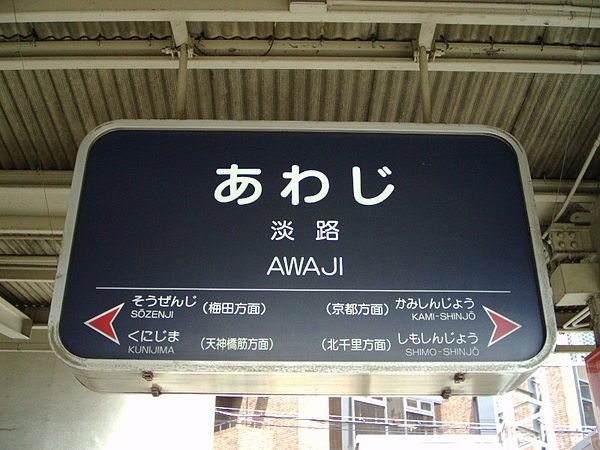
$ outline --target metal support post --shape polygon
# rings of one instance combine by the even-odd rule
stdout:
[[[187,44],[182,44],[179,49],[179,62],[177,83],[176,102],[176,119],[185,119],[185,110],[188,67],[188,48]]]
[[[419,46],[419,64],[420,80],[422,103],[422,114],[424,123],[431,123],[431,98],[429,81],[428,70],[428,52],[424,46]]]

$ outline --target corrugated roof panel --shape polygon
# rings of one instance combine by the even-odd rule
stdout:
[[[600,45],[600,29],[584,28],[538,27],[483,25],[438,25],[435,34],[437,40],[442,37],[449,42],[486,42],[509,43],[527,43],[531,44],[542,43],[548,45],[552,44],[573,45]]]
[[[408,40],[418,38],[419,24],[332,23],[284,23],[262,22],[251,23],[229,22],[188,22],[188,29],[193,36],[201,36],[208,39],[221,38],[266,39],[274,37],[276,39],[311,39],[368,40],[372,39],[389,40]]]
[[[0,239],[0,255],[11,255],[54,256],[59,255],[61,247],[61,240],[47,240],[40,239],[32,240]]]
[[[419,77],[417,72],[378,72],[374,72],[372,87],[369,109],[369,115],[367,120],[371,121],[394,122],[408,122],[417,121],[420,113],[418,104],[419,98]]]
[[[118,71],[75,70],[57,71],[0,71],[0,136],[4,145],[0,150],[0,161],[5,169],[73,169],[78,145],[86,134],[100,123],[123,118],[165,119],[172,116],[176,76],[176,71],[136,70]]]
[[[420,24],[378,24],[376,32],[374,36],[376,39],[385,40],[397,40],[401,41],[418,39]]]
[[[501,128],[510,132],[523,102],[532,76],[528,74],[471,73],[452,73],[436,72],[431,74],[432,104],[433,121],[447,123],[463,123],[484,124]]]
[[[16,168],[29,168],[33,169],[49,167],[53,167],[65,169],[72,165],[61,154],[59,143],[56,138],[56,129],[47,122],[48,115],[36,108],[39,104],[43,102],[40,90],[37,84],[34,72],[29,71],[25,72],[3,71],[0,75],[0,106],[7,121],[0,126],[3,136],[14,137],[18,143],[18,150],[13,156],[18,165]]]
[[[414,73],[395,72],[345,71],[290,71],[214,70],[194,72],[193,101],[188,107],[188,112],[202,118],[249,120],[270,120],[393,121],[403,118],[410,119],[414,107],[414,94],[406,81],[417,82],[419,77]],[[373,95],[372,87],[384,92],[383,96]]]
[[[263,39],[273,38],[284,39],[397,40],[404,41],[418,38],[420,24],[334,23],[284,23],[262,22],[188,22],[188,29],[193,36],[201,36],[208,39],[222,38]],[[66,23],[0,24],[0,40],[19,40],[20,36],[27,36],[27,40],[34,39],[31,35],[35,32],[35,39],[80,39],[84,38],[125,39],[170,39],[172,33],[169,22],[74,22]],[[513,43],[536,43],[541,39],[546,44],[600,45],[600,30],[595,28],[525,27],[521,26],[475,25],[449,25],[439,24],[436,31],[436,38],[442,37],[451,42],[487,42],[492,38],[494,42]]]
[[[575,179],[594,141],[600,132],[600,78],[592,76],[536,74],[521,112],[514,128],[514,133],[521,141],[528,152],[534,178],[558,178]],[[587,178],[598,178],[600,166],[600,158],[596,157],[587,173]]]
[[[195,36],[202,36],[209,39],[216,38],[240,38],[247,39],[254,38],[265,39],[272,36],[278,36],[274,32],[284,29],[285,24],[281,24],[281,28],[275,30],[273,22],[190,22],[187,23],[189,32]]]
[[[52,282],[29,283],[17,282],[2,282],[0,285],[0,295],[11,303],[18,306],[23,306],[46,307],[50,305],[53,293],[54,283]]]
[[[392,40],[405,41],[418,39],[420,24],[367,24],[327,23],[276,23],[195,22],[187,24],[193,36],[202,36],[208,39],[220,38],[267,39],[273,37],[277,39],[299,39],[382,40]],[[490,25],[449,25],[439,24],[436,29],[435,37],[440,40],[442,35],[448,42],[475,42],[526,43],[534,44],[541,41],[545,44],[584,45],[600,45],[600,30],[595,28],[533,27]]]
[[[600,46],[600,28],[573,28],[547,27],[543,39],[544,43],[549,44],[573,44],[582,46],[589,45]]]
[[[1,72],[0,77],[0,120],[0,136],[3,145],[0,149],[0,163],[7,169],[69,169],[73,167],[77,146],[86,133],[102,122],[123,118],[165,119],[173,116],[176,78],[175,70],[69,70],[65,71],[37,71]],[[480,123],[499,127],[515,134],[523,143],[531,158],[534,176],[560,177],[563,148],[569,144],[564,177],[574,178],[600,122],[600,77],[487,73],[447,73],[433,72],[431,78],[434,120],[447,123]],[[189,78],[188,118],[251,120],[417,121],[421,118],[419,79],[417,72],[276,70],[193,70]],[[599,163],[595,162],[586,177],[595,178],[600,172]]]
[[[0,35],[3,35],[2,39],[13,37],[13,41],[20,39],[14,35],[29,36],[34,32],[38,39],[79,39],[86,37],[94,39],[100,36],[108,39],[121,38],[129,39],[134,38],[146,39],[151,37],[156,38],[170,38],[171,34],[170,24],[165,22],[56,22],[54,23],[0,23]]]
[[[538,42],[538,38],[544,34],[544,27],[530,27],[508,26],[484,25],[449,25],[439,24],[436,29],[436,37],[442,36],[447,42],[492,42],[490,41],[506,43],[534,43]]]

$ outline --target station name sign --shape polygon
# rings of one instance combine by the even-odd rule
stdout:
[[[539,247],[539,233],[525,155],[514,138],[498,130],[479,127],[269,122],[125,121],[102,125],[83,141],[78,157],[50,324],[51,340],[58,355],[75,369],[83,383],[99,391],[146,391],[148,387],[135,371],[162,373],[162,389],[178,392],[322,393],[326,394],[365,393],[360,380],[370,378],[370,393],[438,393],[456,373],[467,374],[459,393],[489,393],[505,391],[540,364],[551,349],[554,338],[548,282]],[[391,379],[402,373],[420,373],[423,385]],[[123,382],[123,373],[131,374],[131,381]]]

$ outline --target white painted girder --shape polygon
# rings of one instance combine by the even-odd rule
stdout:
[[[259,56],[264,55],[282,57],[329,57],[412,58],[417,46],[410,41],[357,41],[286,39],[195,39],[193,43],[196,50],[196,57],[229,56]],[[153,57],[162,56],[166,59],[175,59],[168,50],[172,42],[155,40],[83,40],[79,41],[38,41],[0,42],[0,58],[16,58],[43,57],[109,57],[113,58],[126,57]],[[460,42],[436,41],[435,46],[435,59],[449,58],[494,60],[511,59],[542,61],[600,62],[600,46],[588,46],[537,44],[517,44],[490,42]],[[433,25],[427,29],[421,28],[420,39],[422,45],[431,47],[435,31]]]
[[[38,283],[39,282],[54,282],[56,278],[56,267],[38,266],[33,267],[27,266],[12,266],[0,265],[0,282]]]
[[[411,59],[373,58],[338,58],[284,57],[203,57],[189,60],[187,69],[205,69],[222,70],[235,69],[266,70],[354,70],[377,71],[418,71],[418,64]],[[161,57],[134,58],[88,57],[59,58],[50,57],[48,58],[0,58],[0,70],[41,70],[104,69],[111,70],[122,69],[178,69],[178,61]],[[561,61],[483,60],[437,60],[430,63],[427,70],[435,72],[485,72],[508,73],[535,73],[600,75],[600,63],[584,63]]]
[[[417,71],[419,66],[414,57],[415,48],[411,42],[295,40],[218,39],[194,41],[196,56],[188,60],[188,69],[215,69],[362,70]],[[0,42],[0,70],[103,69],[178,69],[178,61],[164,52],[170,43],[151,41],[45,41],[41,42]],[[430,55],[428,71],[474,72],[600,74],[600,48],[553,45],[478,43],[451,43],[435,42],[435,54]],[[431,40],[435,29],[433,25],[422,29],[420,40],[432,47]]]
[[[65,216],[55,217],[57,216],[49,216],[42,214],[39,215],[19,216],[0,215],[0,238],[9,239],[27,240],[33,237],[39,238],[50,239],[62,236],[65,223]]]
[[[0,257],[0,282],[24,282],[28,283],[45,282],[51,282],[55,280],[56,276],[56,270],[58,263],[58,256],[40,256],[18,255],[5,255]]]
[[[0,175],[0,236],[21,239],[26,239],[31,236],[50,238],[61,236],[63,231],[72,176],[72,171],[47,171],[1,170]]]
[[[170,24],[173,38],[175,46],[178,47],[184,44],[187,44],[190,37],[186,21],[171,21]]]
[[[12,339],[29,339],[32,327],[32,320],[26,315],[2,297],[0,297],[0,335],[2,335]]]
[[[419,47],[423,46],[428,52],[432,49],[432,45],[435,39],[435,32],[437,25],[434,23],[422,23],[419,30],[418,45]]]

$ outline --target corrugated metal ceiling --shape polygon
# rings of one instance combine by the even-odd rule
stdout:
[[[15,282],[4,282],[0,284],[0,295],[12,303],[20,307],[46,307],[50,305],[54,286],[54,282],[39,282],[35,283]]]
[[[600,29],[584,28],[538,27],[501,26],[479,25],[439,25],[436,29],[436,36],[443,36],[448,42],[487,42],[510,43],[531,43],[574,45],[600,45]]]
[[[35,32],[35,37],[40,40],[51,39],[78,39],[85,37],[94,39],[99,36],[106,38],[140,38],[144,39],[152,37],[163,38],[171,36],[171,29],[168,22],[57,22],[53,23],[0,23],[0,39],[17,39],[26,35],[28,39],[33,39],[32,32]]]
[[[6,239],[0,239],[0,255],[20,255],[43,256],[58,256],[61,248],[61,240],[31,239],[26,240]]]
[[[78,144],[87,132],[102,122],[124,118],[163,119],[173,117],[176,72],[167,70],[57,70],[53,71],[5,71],[0,74],[0,163],[2,169],[73,169]],[[434,122],[446,123],[475,123],[495,126],[511,132],[523,143],[529,156],[533,177],[575,178],[595,137],[600,131],[600,78],[595,76],[529,74],[444,73],[431,73]],[[416,122],[420,119],[418,74],[413,72],[249,70],[198,70],[191,72],[187,113],[189,119],[284,120]],[[596,159],[587,174],[587,178],[597,178],[600,173],[600,157]]]
[[[54,286],[54,282],[0,282],[0,296],[4,298],[12,303],[21,307],[38,307],[42,308],[50,305]],[[51,239],[0,239],[0,255],[17,255],[40,256],[58,256],[61,248],[61,240]]]
[[[0,71],[0,169],[72,169],[80,140],[99,123],[122,118],[165,119],[174,116],[176,72],[167,70],[45,70],[45,71]],[[436,73],[430,73],[434,121],[445,123],[474,123],[495,126],[513,133],[526,148],[534,178],[575,178],[600,128],[600,76],[484,73]],[[418,76],[416,72],[275,70],[194,70],[190,74],[187,118],[194,119],[357,121],[412,122],[421,120]],[[188,23],[189,31],[197,38],[392,40],[404,41],[418,38],[419,25],[401,24],[229,23]],[[38,39],[122,38],[127,39],[170,39],[171,31],[167,22],[0,24],[0,40],[21,39],[34,31]],[[439,25],[435,34],[451,42],[485,42],[581,45],[600,46],[600,30],[561,28]],[[0,294],[16,304],[44,306],[50,303],[53,283],[0,283]],[[32,241],[0,240],[0,255],[58,255],[61,241]],[[596,157],[585,178],[600,178],[600,158]]]
[[[226,22],[189,22],[188,28],[193,37],[211,39],[223,38],[232,39],[238,38],[249,39],[329,39],[352,40],[396,40],[403,41],[417,39],[420,25],[416,24],[324,23],[283,23],[261,22],[254,23]],[[37,40],[56,39],[60,40],[89,38],[120,39],[167,39],[171,37],[171,30],[168,22],[88,22],[84,23],[64,23],[0,24],[0,40],[34,39],[33,31]],[[600,45],[600,30],[588,28],[535,27],[477,25],[438,25],[436,32],[436,39],[458,42],[536,43],[574,45]]]
[[[221,38],[265,39],[273,37],[277,39],[334,39],[353,40],[357,39],[406,40],[417,38],[419,28],[418,24],[321,23],[317,23],[229,22],[189,22],[188,26],[189,32],[196,37],[201,36],[208,39]],[[62,23],[0,24],[0,38],[15,40],[20,38],[33,39],[32,31],[39,40],[54,39],[70,39],[93,38],[100,36],[108,39],[121,38],[129,39],[134,38],[166,38],[171,36],[171,30],[168,22],[87,22],[85,23]]]

